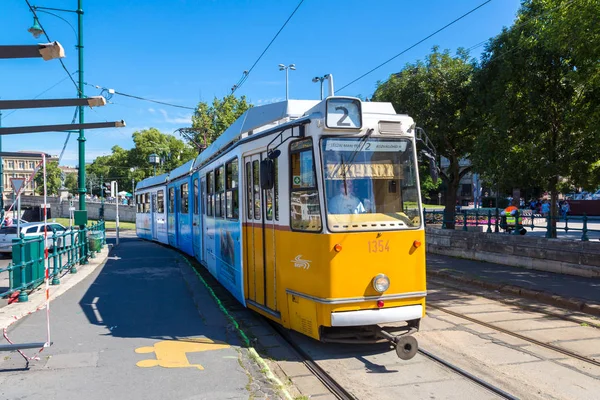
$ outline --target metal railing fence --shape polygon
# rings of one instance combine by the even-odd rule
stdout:
[[[581,216],[557,216],[553,217],[533,212],[532,210],[517,210],[514,215],[502,215],[501,209],[484,209],[462,210],[454,214],[454,220],[443,210],[430,210],[424,209],[425,225],[440,225],[443,230],[453,223],[455,229],[466,231],[473,226],[477,227],[481,226],[485,233],[498,233],[502,231],[517,235],[521,234],[521,229],[537,230],[545,230],[545,238],[553,238],[552,231],[577,232],[581,232],[580,241],[589,241],[589,233],[600,233],[600,229],[590,228],[590,224],[600,224],[600,217],[590,217],[585,214]]]
[[[36,236],[28,237],[21,233],[19,237],[12,240],[12,260],[6,268],[0,268],[0,274],[8,272],[9,282],[9,289],[0,293],[0,297],[6,297],[18,292],[18,302],[28,302],[28,293],[41,285],[45,279],[45,266],[47,261],[49,279],[52,285],[60,285],[60,277],[68,272],[77,273],[76,265],[88,264],[88,257],[94,258],[96,253],[100,252],[106,243],[105,236],[105,226],[104,221],[99,221],[82,229],[68,229],[63,232],[49,231],[45,240],[43,236]],[[49,252],[46,259],[44,251]]]

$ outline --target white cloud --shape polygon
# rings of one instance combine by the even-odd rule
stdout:
[[[274,98],[266,99],[260,99],[255,103],[258,105],[262,105],[280,102],[285,100],[285,98],[279,97],[272,97]]]
[[[148,108],[148,111],[151,113],[155,113],[156,111],[156,110],[152,108]]]
[[[178,116],[174,117],[170,117],[166,110],[162,109],[157,110],[163,115],[164,119],[165,122],[173,124],[184,124],[191,125],[192,121],[192,114],[179,114]]]

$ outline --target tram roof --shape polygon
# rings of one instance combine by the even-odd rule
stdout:
[[[181,176],[186,175],[190,172],[194,164],[194,159],[193,159],[176,168],[169,173],[168,176],[169,181],[171,181]]]
[[[167,183],[166,182],[169,176],[168,172],[157,176],[149,177],[141,181],[136,184],[136,191],[140,189],[142,189],[156,185]]]
[[[288,121],[290,119],[301,117],[310,109],[320,102],[319,100],[286,100],[286,101],[253,107],[249,109],[243,114],[222,134],[196,158],[194,166],[199,166],[233,142],[242,138],[242,135],[258,129],[262,130],[267,129]]]

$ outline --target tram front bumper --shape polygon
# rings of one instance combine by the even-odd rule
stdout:
[[[386,308],[353,311],[335,312],[331,312],[331,327],[338,327],[361,326],[416,320],[421,318],[423,311],[423,305],[411,305],[409,306],[392,307]]]

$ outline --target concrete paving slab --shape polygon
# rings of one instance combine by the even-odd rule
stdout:
[[[236,333],[228,329],[228,321],[210,297],[190,293],[194,285],[185,280],[190,268],[179,253],[162,246],[141,240],[124,238],[114,250],[106,263],[51,303],[51,324],[53,345],[41,354],[45,359],[39,362],[46,368],[31,368],[25,371],[16,369],[25,367],[25,360],[12,353],[10,359],[0,362],[3,381],[0,398],[59,399],[179,399],[200,398],[215,399],[280,398],[258,366],[248,355],[247,350],[235,344]],[[29,342],[45,333],[45,314],[40,312],[29,315],[9,328],[9,337]]]
[[[600,381],[582,374],[567,367],[548,361],[541,361],[534,364],[520,364],[501,367],[499,368],[511,374],[517,379],[525,379],[529,380],[534,379],[541,385],[546,387],[548,392],[553,394],[553,398],[569,400],[575,399],[582,400],[594,400],[598,398],[598,394],[600,390]]]

